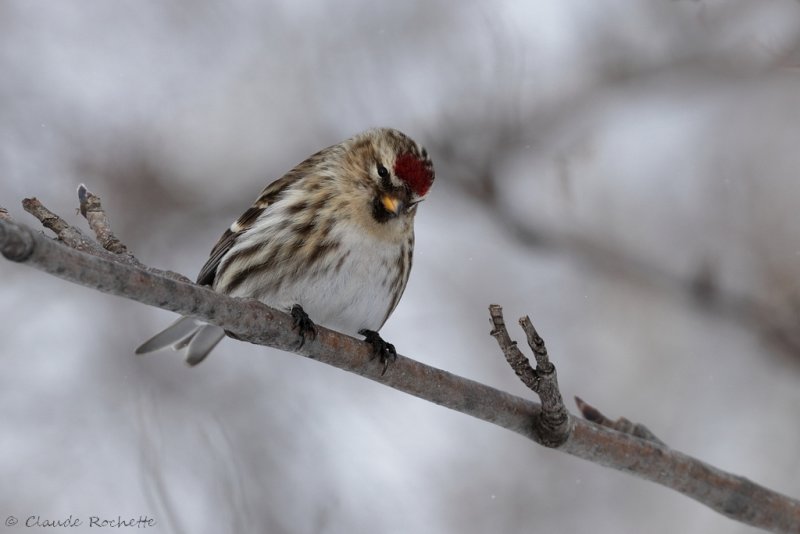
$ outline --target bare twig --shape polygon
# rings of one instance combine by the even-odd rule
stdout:
[[[104,254],[103,249],[93,240],[87,237],[79,230],[71,226],[62,218],[48,209],[36,198],[27,198],[22,201],[22,205],[25,210],[39,220],[43,225],[54,233],[58,239],[75,249],[93,254]]]
[[[127,254],[132,258],[134,257],[128,251],[126,246],[116,237],[111,229],[110,223],[106,214],[101,204],[100,198],[89,191],[83,183],[78,188],[78,196],[80,204],[79,208],[80,212],[86,219],[90,227],[95,234],[99,243],[107,250],[115,254]]]
[[[668,446],[643,424],[633,422],[623,417],[619,418],[615,421],[609,419],[597,409],[576,396],[575,399],[577,405],[583,416],[588,420],[597,424],[650,441],[666,447]]]
[[[71,235],[72,227],[59,216],[48,210],[37,198],[33,197],[23,199],[22,204],[24,210],[37,218],[44,226],[54,232],[58,238],[63,240],[72,246],[72,243],[68,241]]]
[[[507,361],[520,379],[528,388],[537,393],[539,390],[539,382],[540,378],[530,364],[528,359],[519,349],[516,341],[512,341],[505,326],[501,307],[497,305],[490,305],[490,315],[494,329],[489,333],[496,339]]]
[[[87,287],[197,318],[222,327],[243,341],[274,347],[315,359],[429,401],[500,426],[541,444],[541,437],[533,423],[541,418],[542,409],[540,405],[399,355],[384,377],[381,364],[371,361],[372,348],[363,342],[319,326],[317,336],[298,348],[292,317],[254,300],[234,299],[197,285],[180,281],[155,271],[130,265],[120,256],[88,254],[64,245],[13,221],[0,220],[0,251],[5,257]],[[800,502],[756,484],[744,478],[730,474],[660,444],[567,415],[569,427],[568,438],[557,448],[563,452],[661,484],[692,498],[737,521],[776,532],[800,532]]]
[[[597,424],[653,442],[666,447],[666,444],[644,425],[638,423],[634,423],[626,418],[621,417],[615,421],[609,419],[597,409],[576,396],[575,399],[577,405],[583,416],[588,420]]]
[[[504,321],[501,306],[492,304],[489,308],[493,327],[491,334],[497,341],[509,364],[523,383],[536,393],[542,402],[540,417],[533,423],[540,437],[542,444],[551,447],[558,447],[568,439],[570,430],[569,425],[570,420],[558,386],[555,367],[549,360],[544,341],[539,335],[527,315],[519,320],[526,334],[528,343],[534,353],[537,364],[536,370],[532,368],[529,361],[518,348],[516,341],[511,340]]]
[[[84,184],[80,184],[78,188],[79,212],[84,216],[95,235],[103,250],[115,255],[115,260],[177,280],[191,283],[191,280],[183,275],[168,270],[164,271],[149,267],[140,262],[115,235],[112,230],[109,219],[101,203],[101,198],[88,190]]]
[[[519,319],[520,324],[525,332],[529,346],[533,352],[537,363],[536,372],[540,378],[540,385],[538,394],[542,402],[542,409],[541,424],[544,429],[557,440],[567,437],[569,430],[569,417],[558,385],[556,367],[550,362],[544,341],[539,335],[528,316]]]

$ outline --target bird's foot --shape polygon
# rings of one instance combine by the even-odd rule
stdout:
[[[312,339],[313,340],[316,336],[316,326],[304,310],[301,305],[295,304],[291,309],[291,315],[293,319],[293,328],[297,330],[300,337],[300,343],[298,347],[299,348],[303,346],[307,338]]]
[[[358,332],[365,337],[365,341],[371,345],[373,350],[373,354],[371,359],[378,357],[380,362],[384,365],[381,377],[385,374],[390,362],[397,360],[397,354],[394,345],[382,339],[378,332],[364,329]]]

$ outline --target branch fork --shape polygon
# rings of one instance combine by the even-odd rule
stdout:
[[[526,335],[527,342],[533,353],[536,361],[536,369],[532,367],[529,360],[519,348],[516,341],[512,340],[506,327],[501,306],[494,304],[489,307],[493,329],[490,334],[495,338],[507,361],[516,374],[525,385],[539,396],[542,406],[540,414],[534,422],[535,428],[545,446],[558,447],[569,438],[570,428],[570,419],[558,386],[555,366],[550,362],[544,340],[539,335],[528,316],[523,317],[518,321]]]

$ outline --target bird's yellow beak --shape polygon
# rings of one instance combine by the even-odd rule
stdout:
[[[391,196],[387,194],[383,194],[381,198],[381,202],[387,211],[393,214],[397,214],[399,211],[401,206],[401,202],[395,197]]]

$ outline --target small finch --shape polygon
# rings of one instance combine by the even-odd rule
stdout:
[[[385,366],[396,357],[394,346],[381,338],[378,332],[396,307],[405,289],[411,268],[414,244],[413,224],[418,205],[426,196],[434,180],[433,166],[426,150],[403,133],[393,129],[378,128],[369,130],[314,154],[264,189],[255,202],[222,235],[199,274],[197,283],[231,296],[255,298],[270,306],[291,312],[301,343],[315,335],[315,323],[352,335],[362,334]],[[185,350],[189,365],[199,364],[226,334],[222,328],[184,316],[139,347],[136,354],[146,353],[169,346]]]

